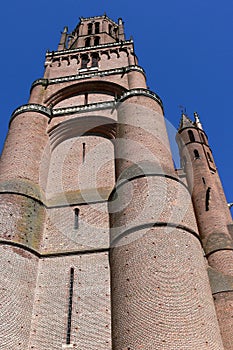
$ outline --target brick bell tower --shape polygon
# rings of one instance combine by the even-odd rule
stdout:
[[[71,34],[65,26],[57,51],[47,52],[44,77],[33,82],[28,103],[15,110],[11,117],[9,131],[1,159],[0,176],[1,292],[2,321],[0,329],[2,350],[54,350],[63,349],[102,350],[201,349],[215,350],[232,349],[223,346],[222,337],[230,324],[225,327],[224,317],[229,321],[232,305],[230,286],[231,237],[226,227],[231,221],[221,188],[205,134],[197,125],[192,124],[179,130],[186,146],[181,148],[187,160],[193,151],[199,152],[203,166],[187,172],[187,184],[174,168],[164,119],[162,100],[147,88],[145,72],[138,64],[132,40],[125,40],[123,21],[119,19],[117,23],[105,15],[82,19]],[[218,203],[225,212],[216,217],[210,201],[218,190]],[[212,289],[215,301],[214,306],[207,269],[212,280],[219,280]],[[192,131],[194,139],[190,142],[185,139]],[[206,262],[201,241],[204,246],[210,268]],[[228,288],[221,284],[221,280],[228,281]],[[193,198],[189,195],[193,185]],[[205,141],[198,139],[202,133]]]

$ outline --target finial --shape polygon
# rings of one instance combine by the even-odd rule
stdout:
[[[181,111],[181,115],[183,116],[187,116],[187,114],[186,107],[185,107],[181,105],[179,105],[179,107]]]
[[[200,120],[199,116],[197,112],[194,112],[195,123],[198,128],[203,130],[202,125],[200,121]]]

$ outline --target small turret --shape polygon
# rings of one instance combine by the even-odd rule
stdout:
[[[209,265],[208,269],[212,293],[214,297],[216,310],[224,345],[224,349],[228,350],[232,349],[233,338],[231,330],[233,326],[231,301],[233,297],[232,287],[233,285],[233,243],[231,235],[232,220],[229,209],[222,186],[208,141],[208,139],[202,127],[198,114],[194,112],[195,122],[190,121],[188,117],[183,115],[178,132],[177,139],[181,157],[181,162],[186,173],[187,181],[191,195],[201,240]]]
[[[118,29],[119,27],[118,32],[118,36],[120,41],[123,40],[123,41],[125,40],[124,27],[124,21],[123,23],[122,18],[119,18],[118,21]]]
[[[66,47],[67,35],[68,31],[68,27],[66,26],[65,26],[62,33],[61,32],[61,37],[58,47],[58,51],[61,51],[65,49]]]

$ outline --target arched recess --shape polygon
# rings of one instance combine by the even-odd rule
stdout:
[[[57,91],[48,98],[45,102],[46,106],[50,107],[54,107],[61,102],[77,96],[88,94],[102,94],[107,96],[111,96],[113,98],[117,96],[121,96],[127,90],[123,87],[121,85],[110,82],[98,81],[93,81],[88,82],[81,82],[77,84],[74,84]],[[70,106],[67,101],[67,107]]]
[[[92,202],[106,200],[114,187],[115,183],[114,145],[112,141],[114,139],[116,126],[114,120],[100,116],[89,116],[71,119],[62,123],[50,130],[51,154],[51,159],[48,174],[46,193],[48,201],[57,197],[58,204],[65,201],[69,203],[84,202]]]

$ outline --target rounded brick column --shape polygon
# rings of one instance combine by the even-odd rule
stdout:
[[[110,256],[112,299],[112,329],[114,350],[155,349],[217,349],[223,349],[201,245],[199,239],[189,191],[175,176],[161,105],[155,96],[143,94],[139,96],[131,96],[124,100],[118,110],[118,132],[116,142],[116,163],[117,185],[110,199],[109,205],[111,232],[111,249]]]

